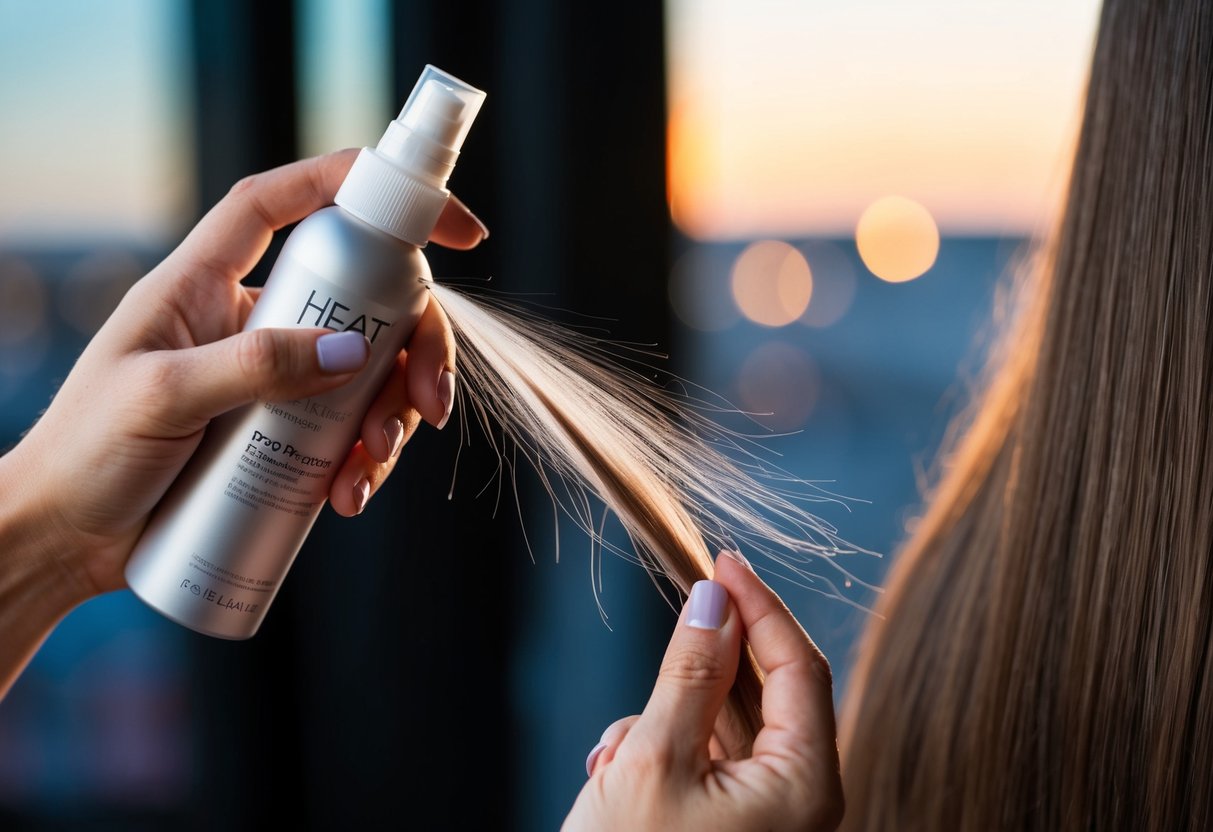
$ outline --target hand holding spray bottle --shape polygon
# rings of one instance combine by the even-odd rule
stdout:
[[[254,635],[322,507],[338,466],[356,439],[363,416],[424,311],[431,272],[422,251],[450,195],[445,186],[467,133],[486,94],[428,65],[397,118],[390,124],[375,149],[363,148],[331,206],[310,215],[289,235],[245,327],[316,327],[362,333],[371,344],[367,366],[349,383],[332,392],[298,401],[254,403],[213,420],[193,457],[158,506],[124,570],[128,583],[139,597],[162,614],[201,633],[234,640]]]

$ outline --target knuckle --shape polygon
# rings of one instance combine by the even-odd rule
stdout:
[[[723,661],[710,651],[694,646],[688,646],[673,652],[666,657],[660,670],[660,676],[687,688],[698,689],[714,687],[727,675],[728,671]]]
[[[149,391],[163,393],[174,390],[179,380],[180,374],[175,362],[171,360],[168,354],[162,353],[156,353],[145,356],[139,370],[142,384],[140,386]]]
[[[233,185],[229,192],[228,199],[243,201],[256,215],[265,226],[272,228],[276,227],[274,219],[267,210],[263,202],[261,193],[265,174],[261,173],[256,173],[244,177]]]
[[[125,424],[143,430],[173,423],[184,392],[188,391],[191,382],[189,370],[167,353],[151,353],[143,356],[131,365],[123,375],[125,380],[123,386],[128,392],[120,409]]]
[[[277,340],[271,330],[259,329],[248,333],[237,342],[234,358],[238,372],[251,384],[259,387],[267,376],[267,372],[276,366],[278,349]]]
[[[610,724],[602,733],[602,737],[603,741],[612,741],[619,742],[629,732],[632,727],[640,718],[639,714],[634,714],[619,719]]]
[[[669,743],[660,741],[650,737],[636,737],[625,745],[621,745],[615,755],[615,760],[622,762],[622,766],[640,782],[652,782],[672,769],[674,764],[674,752]]]
[[[259,174],[251,174],[242,178],[232,185],[229,191],[229,196],[235,197],[239,197],[254,189],[259,181]]]
[[[165,403],[176,401],[183,384],[183,372],[178,363],[168,353],[154,353],[143,356],[137,365],[130,381],[131,399],[137,411],[147,414],[161,412]]]

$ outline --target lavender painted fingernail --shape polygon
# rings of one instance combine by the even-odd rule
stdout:
[[[587,777],[592,776],[594,765],[597,759],[600,755],[607,747],[607,743],[603,742],[599,742],[589,753],[586,760],[586,771]]]
[[[455,382],[455,376],[451,371],[447,370],[442,373],[439,380],[437,388],[437,397],[444,407],[444,415],[436,427],[441,430],[448,421],[452,411],[454,402]]]
[[[403,444],[404,436],[404,427],[402,422],[398,417],[392,416],[385,421],[383,430],[389,451],[389,458],[393,458],[397,456]]]
[[[356,514],[361,514],[369,498],[370,490],[369,478],[363,477],[357,483],[354,487],[353,493],[356,509]]]
[[[721,627],[728,600],[728,594],[722,585],[709,580],[702,580],[694,583],[687,602],[688,608],[687,625],[696,628],[713,630]]]
[[[321,371],[330,374],[339,374],[351,372],[360,369],[365,363],[369,354],[370,344],[364,335],[354,330],[323,335],[315,341],[318,361]]]

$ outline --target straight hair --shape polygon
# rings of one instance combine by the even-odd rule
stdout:
[[[1213,5],[1203,0],[1107,0],[1102,8],[1079,139],[1060,225],[1021,285],[1013,325],[993,359],[984,395],[953,432],[925,511],[899,557],[857,657],[840,734],[849,830],[1058,829],[1213,830],[1213,407]]]

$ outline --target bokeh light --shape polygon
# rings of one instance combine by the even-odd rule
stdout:
[[[733,297],[742,314],[755,323],[770,327],[786,326],[799,318],[809,306],[813,289],[813,281],[808,262],[798,250],[783,241],[765,240],[748,245],[734,263],[731,280]]]
[[[811,302],[799,321],[805,325],[818,328],[828,327],[840,320],[850,307],[855,297],[857,281],[851,259],[838,245],[824,241],[815,241],[800,248],[809,264],[813,278]]]
[[[719,331],[735,325],[740,317],[730,291],[730,269],[732,258],[718,249],[705,246],[695,246],[680,257],[671,270],[668,287],[670,305],[678,318],[691,328],[706,331]]]
[[[117,306],[125,294],[144,272],[139,260],[131,254],[115,251],[101,251],[86,256],[72,267],[57,294],[57,305],[62,318],[81,334],[90,336],[96,332]]]
[[[743,409],[762,425],[776,431],[791,431],[804,427],[819,397],[820,385],[820,373],[810,356],[799,348],[787,343],[775,341],[759,345],[747,357],[741,367],[737,381],[738,402]]]
[[[856,243],[861,257],[868,270],[886,282],[902,282],[914,279],[927,271],[934,263],[939,250],[940,236],[935,220],[927,209],[919,203],[901,196],[887,196],[874,201],[863,213],[856,227]]]

